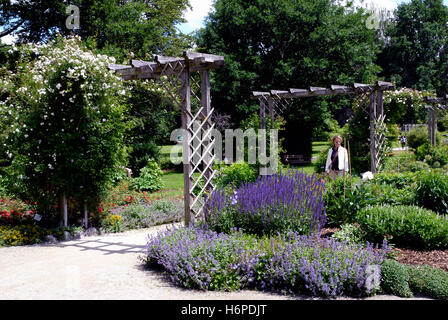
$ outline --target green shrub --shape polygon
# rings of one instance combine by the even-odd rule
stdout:
[[[413,297],[413,294],[409,286],[409,275],[406,266],[394,260],[389,259],[384,261],[381,265],[381,286],[385,293],[407,298]]]
[[[141,169],[139,177],[133,179],[131,184],[133,189],[139,190],[141,191],[145,190],[150,192],[154,192],[163,188],[164,186],[162,179],[163,173],[156,161],[151,159],[145,167]]]
[[[347,223],[351,223],[355,222],[356,213],[363,208],[369,205],[387,204],[394,205],[408,205],[415,204],[415,189],[414,185],[405,186],[404,182],[407,178],[400,182],[399,178],[395,178],[397,185],[403,186],[403,188],[396,187],[392,184],[381,183],[387,181],[384,176],[379,180],[367,181],[350,186],[350,181],[345,181],[345,202],[344,199],[344,179],[339,179],[329,182],[327,186],[327,192],[325,196],[326,202],[327,226],[338,226]],[[379,184],[374,183],[379,181]]]
[[[422,172],[417,176],[416,201],[418,205],[423,207],[434,211],[440,214],[448,214],[448,175],[443,172],[432,170],[434,171]]]
[[[223,188],[228,187],[236,188],[240,187],[244,183],[253,182],[257,179],[258,175],[258,171],[256,167],[249,164],[245,162],[235,162],[230,165],[220,164],[219,170],[215,179],[215,183],[217,187]]]
[[[409,285],[413,292],[417,294],[418,293],[426,295],[436,299],[448,300],[448,273],[440,269],[425,265],[425,266],[408,267],[408,271],[410,276],[409,281]]]
[[[345,224],[341,226],[341,230],[337,231],[331,236],[338,241],[350,243],[348,244],[358,244],[362,242],[363,242],[363,236],[362,232],[358,226],[354,224]]]
[[[448,220],[445,216],[441,216],[432,211],[415,206],[394,206],[386,205],[380,206],[367,207],[359,211],[356,217],[361,229],[365,234],[366,240],[379,243],[385,238],[395,244],[416,247],[422,247],[430,249],[439,248],[448,248]]]
[[[428,142],[418,147],[415,153],[417,160],[426,162],[429,165],[435,168],[448,164],[448,147],[444,145],[438,146],[433,146]],[[438,165],[435,164],[438,163]]]
[[[412,128],[407,134],[407,145],[411,148],[415,149],[429,141],[428,131],[427,127],[418,127],[416,128]]]
[[[443,131],[448,131],[448,112],[446,112],[443,116],[439,118],[437,122],[438,128],[438,130]]]
[[[332,143],[328,143],[328,148],[323,148],[319,153],[316,159],[317,160],[313,162],[313,167],[315,172],[318,173],[323,173],[325,170],[326,161],[327,159],[329,150],[333,145]]]
[[[416,160],[414,152],[402,152],[385,158],[381,172],[386,173],[405,172],[412,171],[416,171],[416,168],[411,168],[414,164]]]
[[[379,173],[375,175],[374,182],[377,184],[387,185],[402,189],[415,183],[416,179],[416,175],[412,172],[408,172],[400,173],[396,172],[398,173]]]

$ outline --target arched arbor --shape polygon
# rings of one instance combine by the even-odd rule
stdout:
[[[268,112],[271,119],[271,123],[273,126],[275,116],[284,112],[293,99],[298,98],[304,98],[334,95],[348,95],[361,97],[358,101],[359,105],[366,113],[370,119],[370,154],[371,172],[375,174],[384,156],[381,152],[385,139],[384,133],[385,122],[385,118],[383,106],[383,92],[389,90],[395,90],[395,86],[389,82],[379,81],[374,85],[355,83],[351,87],[338,85],[333,85],[329,88],[313,87],[306,89],[289,89],[288,91],[274,90],[267,92],[253,91],[250,98],[259,100],[260,107],[260,125],[261,129],[265,129],[266,125],[266,113]]]
[[[182,115],[183,143],[184,198],[184,208],[185,224],[189,225],[191,219],[202,215],[206,194],[214,189],[213,180],[215,173],[212,167],[215,159],[213,151],[214,140],[211,135],[214,125],[210,118],[213,113],[210,96],[210,71],[219,68],[224,65],[224,57],[215,55],[193,52],[184,52],[183,57],[173,57],[157,56],[155,62],[132,60],[130,65],[112,64],[108,67],[119,74],[123,80],[153,79],[158,81],[166,90],[175,104],[181,109]]]

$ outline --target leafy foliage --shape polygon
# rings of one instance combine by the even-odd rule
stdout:
[[[371,83],[380,69],[374,64],[375,54],[380,50],[373,31],[364,27],[367,16],[363,10],[356,11],[351,7],[340,6],[329,0],[287,0],[261,0],[248,2],[240,0],[218,0],[215,4],[215,11],[209,14],[204,29],[198,33],[198,47],[199,51],[225,55],[226,65],[213,73],[212,94],[215,108],[221,112],[229,112],[228,106],[234,106],[230,111],[233,122],[238,123],[259,108],[258,103],[250,99],[249,91],[258,90],[265,91],[275,88],[305,88],[311,86],[328,86],[335,83],[348,85],[354,82]],[[315,99],[296,101],[284,114],[286,120],[285,137],[285,148],[289,154],[302,154],[307,155],[311,153],[311,138],[330,129],[330,116],[345,107],[351,107],[350,99],[337,97],[325,99]],[[299,136],[301,143],[296,143]]]
[[[410,298],[414,296],[409,286],[409,274],[406,266],[394,260],[388,260],[383,261],[381,265],[381,286],[383,290],[387,293],[395,295],[401,297]]]
[[[386,238],[395,244],[424,248],[448,248],[448,219],[429,210],[415,206],[399,206],[381,205],[379,206],[367,207],[359,211],[356,217],[361,228],[366,235],[367,240],[375,242],[380,242]]]
[[[385,35],[388,40],[382,53],[379,58],[379,62],[384,71],[384,76],[388,78],[395,78],[398,86],[403,86],[416,89],[437,91],[438,94],[445,94],[447,90],[447,80],[445,76],[447,68],[447,56],[445,51],[447,35],[448,8],[444,5],[442,0],[413,0],[408,3],[401,3],[395,12],[395,23],[390,25],[386,30]]]
[[[230,165],[221,164],[218,172],[215,179],[216,186],[220,188],[224,188],[228,187],[233,188],[239,188],[242,184],[246,183],[253,182],[257,179],[258,175],[258,171],[256,167],[251,166],[245,162],[235,162]]]
[[[134,125],[129,137],[132,149],[129,155],[129,162],[128,166],[137,176],[141,169],[147,165],[149,159],[152,158],[158,162],[160,159],[160,146],[169,143],[170,133],[175,129],[180,127],[180,109],[169,100],[166,92],[160,86],[153,82],[149,81],[134,81],[130,84],[129,93],[126,102],[130,107],[129,113],[130,118]]]
[[[7,171],[11,189],[24,199],[31,199],[38,201],[40,209],[47,212],[57,203],[57,197],[65,193],[68,198],[73,197],[81,202],[86,198],[96,202],[112,181],[114,172],[125,164],[127,151],[124,141],[130,125],[125,119],[126,107],[122,104],[126,90],[120,78],[107,69],[107,64],[115,61],[105,56],[94,55],[81,44],[78,38],[58,38],[54,41],[41,45],[23,45],[18,51],[17,72],[7,71],[3,80],[2,93],[5,97],[1,104],[2,143],[8,144],[10,161]]]
[[[152,192],[160,190],[164,186],[161,178],[163,173],[156,161],[151,159],[145,167],[140,170],[139,177],[133,179],[131,185],[133,189]]]
[[[423,171],[418,175],[417,182],[417,203],[421,206],[432,210],[440,214],[448,214],[448,176],[446,173],[434,170],[427,172]]]
[[[409,180],[404,187],[400,187],[382,183],[382,180],[375,181],[368,181],[351,185],[349,181],[344,182],[343,178],[330,182],[327,186],[327,192],[325,196],[326,205],[327,225],[332,226],[338,226],[347,223],[353,223],[357,221],[356,218],[357,212],[369,205],[383,204],[398,205],[408,205],[415,204],[415,181]],[[345,195],[344,192],[344,184],[345,186]]]
[[[420,266],[408,267],[409,276],[409,285],[413,292],[423,294],[435,298],[435,299],[448,300],[448,273],[443,270],[439,269],[430,266],[424,265],[426,266]]]
[[[411,298],[414,296],[409,286],[409,275],[407,267],[396,261],[387,259],[381,265],[381,288],[387,293],[395,295],[400,297],[407,298]]]
[[[437,146],[433,146],[428,142],[417,148],[415,153],[418,160],[427,163],[434,168],[438,168],[448,164],[448,146],[444,145]]]
[[[108,0],[73,0],[68,4],[75,5],[79,8],[80,20],[79,28],[68,29],[65,24],[70,15],[66,13],[67,1],[42,0],[32,1],[18,0],[20,1],[0,1],[0,22],[5,29],[12,29],[15,25],[20,23],[20,27],[15,32],[21,42],[37,42],[54,38],[57,32],[66,35],[74,34],[78,35],[90,45],[92,49],[97,48],[102,52],[122,60],[131,52],[135,58],[145,58],[149,54],[164,54],[170,56],[178,56],[184,48],[190,46],[192,39],[178,33],[175,27],[177,23],[184,21],[182,14],[189,6],[188,0],[146,0],[130,1]]]

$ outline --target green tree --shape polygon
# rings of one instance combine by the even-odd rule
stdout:
[[[383,51],[379,56],[379,63],[383,68],[385,77],[395,77],[398,86],[424,90],[437,91],[438,95],[448,93],[448,80],[447,76],[448,66],[447,48],[448,34],[448,7],[443,4],[443,0],[412,0],[412,2],[400,4],[395,12],[395,20],[386,30],[386,43]]]
[[[130,107],[130,116],[134,124],[130,137],[132,148],[130,155],[128,167],[132,169],[134,176],[138,176],[140,170],[148,164],[149,159],[160,160],[160,145],[167,144],[171,144],[170,137],[170,133],[175,129],[181,127],[180,118],[180,112],[178,107],[172,104],[171,100],[167,96],[164,90],[157,86],[157,83],[150,81],[131,82],[127,103]]]
[[[222,112],[230,113],[233,121],[237,123],[258,109],[258,103],[250,98],[250,92],[274,89],[305,88],[312,86],[328,86],[332,84],[343,84],[348,85],[354,82],[372,83],[380,69],[374,63],[379,47],[375,31],[366,27],[366,15],[364,11],[338,5],[329,0],[253,0],[249,1],[235,0],[216,0],[215,9],[207,18],[205,27],[197,34],[199,51],[225,55],[226,66],[213,73],[212,86],[213,107]],[[350,99],[335,97],[329,99],[300,99],[285,113],[286,125],[285,149],[289,152],[296,152],[310,153],[313,132],[323,131],[327,119],[343,107],[351,106]]]
[[[131,51],[137,59],[153,54],[177,55],[190,44],[189,38],[179,33],[176,29],[175,24],[185,21],[182,17],[183,13],[189,6],[188,0],[94,0],[77,0],[69,1],[39,0],[35,1],[21,0],[14,1],[8,0],[0,0],[0,18],[1,30],[0,37],[10,34],[16,34],[21,42],[33,42],[46,41],[54,37],[58,33],[63,35],[76,34],[90,43],[91,49],[96,48],[121,60]],[[67,14],[66,10],[69,5],[78,6],[80,19],[79,28],[71,29],[66,28],[66,21],[71,12]]]

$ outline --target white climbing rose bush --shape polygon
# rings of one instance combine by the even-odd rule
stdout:
[[[122,80],[107,67],[109,63],[114,63],[114,58],[94,54],[83,46],[79,38],[75,37],[67,38],[60,37],[46,44],[26,44],[19,47],[13,47],[9,52],[16,64],[0,71],[1,78],[0,89],[1,142],[9,163],[7,170],[9,189],[22,197],[35,199],[48,210],[57,205],[58,197],[64,193],[70,198],[80,201],[86,200],[97,201],[110,183],[115,171],[125,164],[128,151],[125,142],[130,125],[126,118],[127,109],[123,101],[128,90]]]

